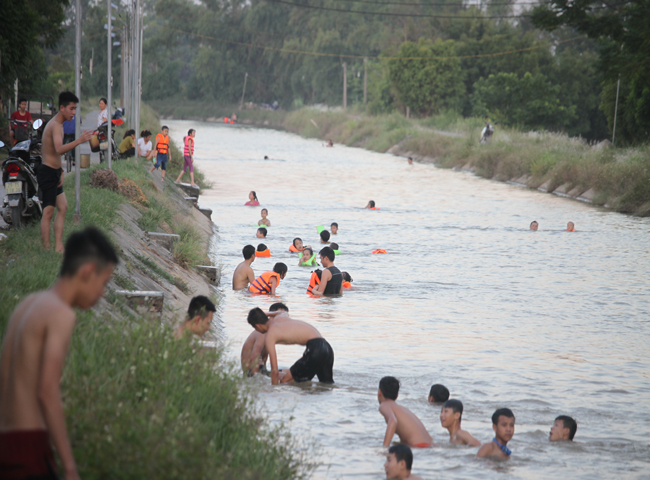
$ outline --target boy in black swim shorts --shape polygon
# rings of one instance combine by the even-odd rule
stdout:
[[[294,381],[299,382],[309,381],[316,375],[321,383],[334,383],[332,370],[334,358],[333,350],[330,345],[323,337],[310,340],[306,342],[306,348],[301,358],[289,369]]]

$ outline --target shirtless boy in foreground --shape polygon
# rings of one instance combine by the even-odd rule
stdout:
[[[463,405],[461,401],[454,399],[448,399],[443,405],[441,410],[440,419],[442,427],[449,431],[450,439],[450,443],[462,445],[468,445],[477,447],[482,444],[468,432],[461,429],[461,424],[463,409]]]
[[[268,352],[265,347],[265,342],[266,336],[254,330],[249,336],[242,347],[241,356],[241,361],[242,369],[246,376],[250,377],[259,372],[265,373],[266,366],[266,362],[268,358]],[[284,315],[280,313],[275,316],[275,319],[279,321],[283,320],[290,319],[288,315],[289,310],[287,306],[279,302],[272,304],[269,308],[269,312],[275,312],[280,311],[288,313]]]
[[[495,438],[489,443],[482,445],[477,454],[478,457],[493,457],[502,459],[506,459],[510,458],[511,452],[506,445],[513,438],[515,427],[515,418],[513,412],[507,408],[496,409],[492,417],[493,429],[495,433]]]
[[[187,333],[196,335],[202,337],[210,328],[216,308],[214,304],[206,297],[201,295],[195,297],[191,300],[188,308],[188,312],[184,320],[174,331],[174,336],[178,339],[183,338]]]
[[[61,374],[76,320],[74,308],[89,309],[100,299],[118,261],[115,251],[103,234],[93,227],[70,235],[67,242],[59,279],[50,289],[30,295],[16,307],[9,321],[0,353],[0,478],[56,478],[55,471],[56,467],[50,442],[53,441],[63,466],[66,480],[79,478],[73,454],[67,435],[60,389]]]
[[[302,382],[311,380],[314,376],[318,376],[319,381],[325,383],[334,383],[332,371],[334,360],[333,350],[329,344],[314,327],[304,322],[292,319],[285,313],[280,311],[265,313],[259,308],[255,308],[249,311],[248,322],[256,331],[265,335],[265,347],[268,352],[271,366],[271,376],[272,384],[287,383],[291,381]],[[276,344],[293,345],[305,345],[306,349],[302,356],[289,370],[284,376],[280,379],[276,349]],[[281,320],[276,318],[279,314],[288,317]]]
[[[386,461],[384,465],[387,480],[423,480],[422,478],[411,474],[413,459],[413,455],[409,446],[404,444],[397,444],[389,448]]]
[[[253,282],[256,278],[253,270],[251,266],[255,259],[255,247],[251,245],[246,245],[242,250],[244,261],[239,264],[235,269],[233,274],[232,285],[233,290],[242,290],[248,288],[249,284]]]
[[[382,378],[379,383],[378,398],[380,405],[379,411],[385,418],[387,425],[383,446],[388,448],[396,432],[399,437],[401,442],[412,447],[424,448],[433,446],[433,440],[418,417],[405,407],[401,406],[396,403],[400,386],[399,380],[394,377],[388,376]]]
[[[77,140],[63,145],[63,123],[72,119],[75,114],[79,100],[72,92],[60,92],[59,99],[59,112],[47,124],[42,135],[42,162],[37,172],[37,179],[42,195],[43,213],[40,226],[43,245],[46,250],[50,250],[51,244],[50,236],[51,223],[56,207],[57,213],[54,222],[55,250],[63,254],[63,232],[66,212],[68,206],[66,197],[63,191],[63,185],[64,175],[62,165],[61,156],[77,146],[90,140],[94,132],[84,131]]]

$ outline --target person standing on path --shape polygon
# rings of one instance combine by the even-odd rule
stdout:
[[[162,126],[161,131],[156,137],[156,144],[155,149],[157,153],[156,156],[156,162],[150,170],[150,173],[156,169],[161,168],[163,183],[165,177],[167,162],[171,160],[171,155],[169,147],[169,135],[168,137],[169,130],[167,126]]]
[[[189,170],[191,181],[191,187],[197,187],[194,181],[193,159],[195,140],[194,142],[195,133],[195,129],[189,129],[188,134],[184,139],[184,166],[175,183],[179,183],[186,170]]]

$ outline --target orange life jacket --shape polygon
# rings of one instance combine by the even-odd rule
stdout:
[[[224,117],[224,123],[228,123],[229,119],[228,117]]]
[[[270,249],[267,248],[266,250],[262,251],[256,251],[255,253],[256,257],[271,257],[271,254]]]
[[[276,287],[280,285],[280,274],[273,271],[268,271],[263,273],[252,282],[249,287],[249,291],[253,293],[271,293],[271,278],[275,277],[277,282]]]
[[[378,207],[372,207],[368,209],[372,210],[380,210],[380,208]]]
[[[345,281],[343,283],[343,287],[347,289],[350,289],[351,287],[351,282]]]
[[[156,144],[157,152],[163,154],[167,154],[169,150],[169,137],[167,136],[162,135],[162,133],[158,133],[156,137]]]
[[[289,248],[289,251],[293,253],[300,253],[300,252],[292,243]]]
[[[308,286],[306,294],[313,294],[313,288],[320,284],[320,281],[316,272],[312,272],[310,279],[309,288]]]
[[[371,252],[374,254],[387,254],[387,251],[384,249],[378,249]]]

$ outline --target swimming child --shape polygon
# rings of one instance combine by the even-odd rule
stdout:
[[[335,254],[336,255],[342,254],[341,253],[340,248],[338,244],[339,243],[331,242],[330,244],[330,248],[332,248]]]
[[[175,329],[174,336],[179,339],[183,337],[187,333],[193,334],[201,337],[209,330],[216,307],[206,296],[195,296],[190,302],[185,320]]]
[[[256,195],[256,193],[255,191],[251,191],[249,194],[249,201],[245,203],[245,206],[259,206],[260,204]]]
[[[241,366],[246,376],[250,377],[259,372],[266,373],[266,363],[268,356],[265,346],[265,335],[254,330],[249,336],[242,347],[241,356]],[[280,302],[272,304],[269,308],[269,312],[274,312],[279,310],[289,313],[289,308]],[[291,317],[285,316],[277,316],[276,319],[280,320]]]
[[[431,387],[428,398],[429,403],[441,405],[449,399],[450,393],[448,389],[443,385],[439,384],[435,384]]]
[[[284,279],[288,270],[287,266],[283,262],[279,262],[274,265],[273,271],[268,271],[263,273],[252,282],[250,283],[249,290],[250,292],[260,294],[268,294],[275,295],[276,289],[280,285],[280,280]]]
[[[332,140],[330,139],[329,138],[327,145],[325,146],[329,147],[333,147],[334,145]]]
[[[507,448],[507,444],[513,437],[515,429],[515,418],[513,412],[507,408],[501,408],[496,410],[492,416],[493,429],[495,433],[495,438],[491,442],[482,445],[477,454],[478,457],[494,457],[504,459],[508,459],[512,452]]]
[[[259,308],[253,308],[248,315],[248,323],[259,333],[266,334],[265,345],[271,366],[271,380],[273,385],[292,381],[303,382],[311,380],[314,376],[318,376],[319,381],[325,383],[334,383],[332,370],[334,361],[334,354],[332,348],[316,328],[304,322],[287,318],[279,319],[277,315],[288,316],[285,312],[271,312],[267,315]],[[280,378],[276,349],[276,344],[289,345],[302,345],[306,347],[302,357],[294,363],[289,370]]]
[[[313,251],[313,250],[310,246],[306,246],[303,250],[299,255],[299,261],[298,266],[320,266],[316,261],[316,256]]]
[[[330,235],[329,231],[325,230],[322,230],[319,235],[321,239],[321,243],[325,244],[329,243]]]
[[[254,272],[251,266],[256,257],[255,253],[256,251],[254,246],[250,245],[246,245],[242,250],[244,261],[239,264],[235,269],[233,275],[232,284],[233,290],[242,290],[249,287],[247,286],[255,280]]]
[[[406,444],[400,443],[389,448],[384,466],[387,480],[423,480],[422,478],[411,474],[413,459],[413,455],[410,447]]]
[[[304,250],[302,238],[297,237],[295,239],[294,237],[292,244],[289,248],[289,251],[293,253],[299,253],[303,251]]]
[[[320,282],[322,275],[322,271],[319,269],[315,269],[311,274],[310,278],[310,282],[306,293],[309,294],[313,294],[313,288],[314,288],[321,283]]]
[[[336,235],[338,231],[339,225],[338,227],[338,223],[334,222],[332,223],[331,224],[331,234]]]
[[[530,230],[535,231],[537,231],[539,226],[537,221],[532,221],[530,225]]]
[[[268,227],[271,227],[271,223],[269,219],[267,218],[268,214],[268,210],[264,207],[261,211],[261,215],[262,217],[258,222],[258,226],[264,225]]]
[[[482,444],[468,432],[461,429],[461,424],[463,409],[463,405],[461,401],[454,399],[449,399],[443,404],[440,415],[441,426],[449,431],[450,439],[450,443],[462,445],[468,445],[477,447]]]
[[[412,157],[408,157],[408,164],[411,165],[413,164],[413,160]]]
[[[320,285],[313,289],[313,294],[320,295],[333,295],[342,294],[343,288],[343,281],[341,271],[334,265],[335,255],[333,250],[329,247],[324,247],[319,253],[321,263],[325,268],[322,273]]]
[[[256,236],[258,238],[266,238],[268,232],[266,228],[262,227],[261,227],[257,229]]]
[[[271,253],[267,246],[266,245],[261,243],[257,247],[255,254],[256,257],[271,257]]]
[[[566,231],[571,232],[575,232],[575,225],[572,221],[568,222]]]
[[[352,278],[348,272],[342,272],[343,284],[343,288],[348,289],[350,289],[351,288]]]
[[[388,447],[396,432],[399,437],[401,442],[413,447],[424,448],[433,446],[433,440],[418,417],[405,407],[398,405],[396,401],[399,392],[400,384],[399,380],[391,376],[386,376],[381,379],[379,383],[378,398],[380,405],[379,412],[384,416],[387,426],[383,444],[384,447]]]
[[[370,200],[366,206],[363,208],[368,209],[375,210],[377,209],[375,205],[375,201],[374,200]]]
[[[549,441],[553,442],[558,441],[573,441],[573,439],[577,430],[577,422],[571,417],[564,415],[560,415],[555,420],[549,434]]]

